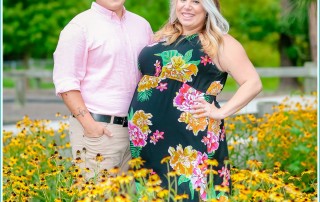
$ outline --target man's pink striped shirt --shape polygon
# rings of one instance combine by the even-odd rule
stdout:
[[[57,95],[72,90],[79,90],[89,111],[93,113],[120,116],[126,116],[130,102],[137,84],[141,76],[138,69],[137,59],[142,48],[151,42],[152,34],[153,34],[149,23],[141,17],[124,9],[124,14],[121,19],[113,12],[93,2],[91,8],[78,15],[65,27],[61,33],[57,47],[54,53],[54,65],[53,78]]]

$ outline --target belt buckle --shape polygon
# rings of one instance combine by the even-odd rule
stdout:
[[[128,127],[128,122],[127,117],[124,117],[122,123],[123,128],[124,127]]]
[[[110,118],[109,123],[114,124],[115,120],[115,116],[110,116]]]

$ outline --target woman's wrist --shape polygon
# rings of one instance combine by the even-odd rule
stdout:
[[[212,108],[210,115],[210,118],[214,119],[218,119],[216,120],[220,119],[220,120],[225,118],[227,117],[224,111],[224,109],[220,108]]]

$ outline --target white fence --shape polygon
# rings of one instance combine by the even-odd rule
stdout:
[[[4,78],[9,77],[14,79],[15,91],[15,101],[18,105],[22,106],[26,103],[27,83],[28,79],[36,79],[36,87],[39,87],[42,80],[46,80],[48,82],[52,82],[52,71],[41,68],[45,65],[49,65],[53,62],[49,60],[31,60],[30,65],[28,70],[19,70],[16,68],[19,63],[8,62],[4,62],[4,66],[10,66],[11,71],[4,71]],[[304,66],[298,67],[281,67],[277,68],[273,67],[257,67],[256,69],[261,78],[271,78],[275,77],[284,78],[304,78],[304,92],[307,93],[317,90],[317,68],[316,64],[307,62]]]

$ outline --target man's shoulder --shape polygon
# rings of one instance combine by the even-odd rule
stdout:
[[[87,9],[89,10],[86,10],[82,12],[81,12],[74,17],[70,22],[74,22],[85,21],[91,18],[92,14],[91,9]]]
[[[137,21],[143,22],[149,24],[149,22],[143,17],[137,14],[127,10],[128,11],[126,11],[129,18],[134,20]]]

